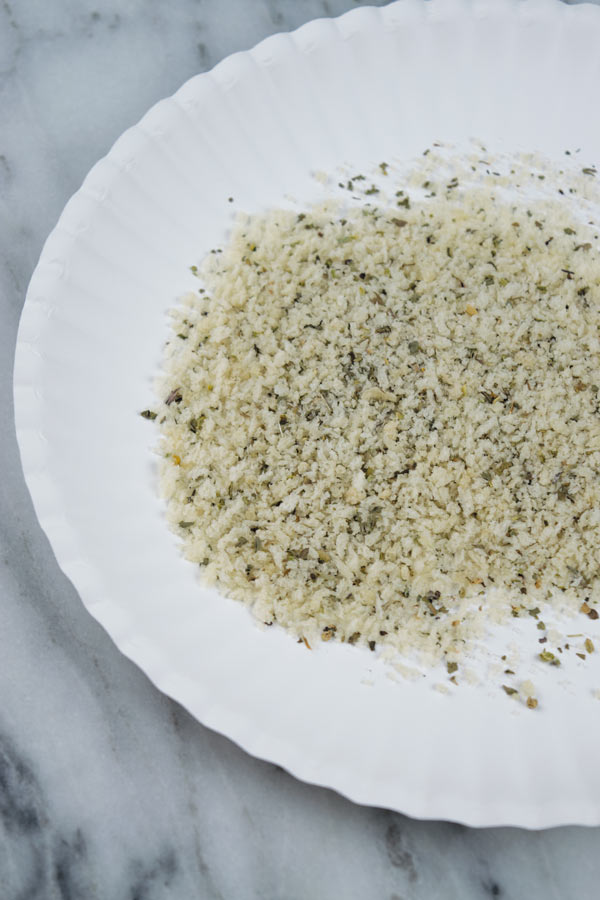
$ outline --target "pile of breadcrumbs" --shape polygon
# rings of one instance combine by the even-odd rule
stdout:
[[[245,603],[266,623],[278,622],[302,638],[390,644],[401,650],[422,650],[437,658],[456,651],[481,632],[488,607],[511,613],[552,604],[593,604],[598,592],[600,551],[600,261],[594,232],[548,206],[521,209],[498,199],[492,191],[471,189],[389,208],[366,202],[345,212],[314,208],[301,214],[279,210],[238,221],[224,250],[209,254],[199,272],[204,287],[176,309],[158,412],[162,436],[162,485],[170,521],[182,538],[186,557],[204,567],[206,578]]]

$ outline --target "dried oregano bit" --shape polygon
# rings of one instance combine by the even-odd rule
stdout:
[[[586,638],[584,644],[586,651],[590,654],[594,652],[595,650],[594,644],[590,638]]]
[[[194,525],[194,521],[181,521],[178,523],[179,527],[183,529],[187,529],[193,526]]]
[[[526,701],[526,704],[528,708],[533,709],[537,708],[538,704],[538,700],[536,698],[532,697],[528,697]]]
[[[148,420],[152,420],[156,419],[157,415],[157,413],[148,409],[141,411],[140,415],[144,418]]]
[[[203,414],[201,415],[190,419],[188,427],[190,431],[195,435],[201,427],[206,417]]]
[[[179,403],[182,399],[182,395],[180,392],[180,388],[174,388],[169,394],[165,401],[166,405],[170,405],[174,402]]]
[[[452,674],[456,672],[458,669],[458,663],[454,661],[447,661],[447,665],[446,663],[448,674]]]
[[[514,688],[506,685],[502,685],[502,688],[508,696],[513,696],[517,694],[518,693],[517,689]]]
[[[548,650],[545,650],[538,654],[540,660],[553,666],[560,666],[560,661],[555,655],[555,654]]]
[[[312,650],[312,649],[306,637],[300,637],[302,638],[298,638],[297,643],[304,643],[307,649]]]

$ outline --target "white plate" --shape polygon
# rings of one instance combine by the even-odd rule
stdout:
[[[600,12],[591,6],[567,7],[557,2],[454,2],[397,2],[383,9],[360,8],[336,20],[314,21],[291,35],[277,35],[186,83],[173,97],[156,105],[92,170],[47,241],[29,289],[19,331],[15,370],[16,420],[24,470],[40,521],[50,538],[58,560],[90,610],[120,647],[160,688],[183,704],[202,722],[230,737],[254,755],[276,762],[304,780],[332,787],[358,802],[393,808],[414,816],[447,818],[475,825],[512,824],[532,827],[600,821],[600,772],[596,751],[600,708],[589,687],[557,682],[545,709],[525,710],[498,690],[466,688],[449,696],[433,691],[429,680],[393,682],[369,652],[330,643],[311,653],[277,628],[258,630],[245,608],[198,587],[194,568],[183,561],[156,497],[152,426],[137,414],[152,401],[152,384],[167,331],[165,313],[178,295],[194,285],[187,267],[223,238],[234,206],[251,211],[283,202],[287,194],[307,201],[318,193],[311,171],[331,171],[343,161],[358,167],[412,156],[437,139],[460,142],[473,135],[500,149],[539,150],[554,157],[568,147],[584,147],[588,158],[600,159],[597,89],[600,82]]]

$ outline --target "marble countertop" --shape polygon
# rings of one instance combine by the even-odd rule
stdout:
[[[330,791],[302,784],[275,766],[251,758],[226,739],[206,729],[158,691],[118,650],[84,609],[72,585],[61,572],[37,521],[24,483],[14,433],[11,384],[15,336],[26,287],[44,241],[64,205],[95,160],[158,99],[173,92],[185,79],[273,32],[293,28],[316,16],[336,15],[359,4],[347,0],[7,0],[1,0],[0,9],[0,349],[2,415],[0,499],[0,881],[1,900],[186,900],[194,898],[233,900],[319,900],[323,898],[402,900],[467,900],[490,897],[558,900],[595,898],[600,870],[600,829],[564,828],[535,833],[512,829],[473,830],[456,824],[414,821],[395,813],[356,806]]]

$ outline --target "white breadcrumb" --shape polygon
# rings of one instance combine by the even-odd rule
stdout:
[[[433,685],[433,689],[439,693],[444,694],[448,694],[450,689],[449,689],[448,685],[441,683],[436,683]]]
[[[534,684],[531,680],[524,680],[520,685],[520,693],[526,697],[534,697],[536,692]]]
[[[370,205],[371,196],[345,211],[313,208],[301,213],[277,210],[238,221],[223,252],[210,253],[199,271],[205,291],[187,297],[174,313],[161,390],[162,484],[170,523],[182,538],[185,557],[202,566],[206,579],[250,606],[262,622],[276,622],[310,641],[335,639],[421,653],[425,659],[457,658],[496,619],[558,604],[575,609],[598,596],[600,548],[600,261],[595,233],[553,204],[512,205],[488,188],[461,189],[451,183],[446,192],[412,204],[399,192],[399,208]]]

